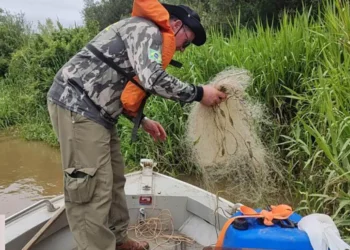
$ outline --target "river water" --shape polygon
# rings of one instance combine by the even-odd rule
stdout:
[[[53,148],[42,142],[30,142],[0,133],[0,215],[3,214],[7,217],[44,198],[51,198],[62,193],[63,182],[62,178],[60,156],[59,149]],[[194,178],[185,176],[178,178],[184,181],[198,186],[198,181]]]
[[[44,198],[51,198],[62,193],[62,186],[63,184],[61,170],[60,155],[58,149],[52,148],[43,143],[37,142],[29,142],[4,135],[0,135],[0,214],[5,214],[6,217],[21,210],[31,204]]]

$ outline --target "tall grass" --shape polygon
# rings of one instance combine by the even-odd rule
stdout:
[[[274,128],[262,128],[264,141],[273,150],[277,150],[285,160],[284,165],[289,182],[299,203],[298,210],[305,214],[319,212],[331,215],[348,240],[350,227],[350,167],[349,163],[350,147],[350,100],[349,96],[350,86],[349,56],[350,48],[350,9],[349,2],[334,1],[325,3],[324,11],[314,20],[307,10],[291,19],[286,13],[281,19],[280,28],[277,30],[257,24],[255,33],[236,23],[232,25],[232,35],[228,38],[216,31],[211,33],[209,43],[202,49],[193,48],[190,52],[177,57],[187,65],[179,75],[193,82],[201,83],[231,65],[248,69],[253,74],[253,81],[249,89],[249,94],[267,105],[273,118]]]
[[[350,216],[350,192],[349,188],[350,174],[350,118],[349,114],[350,66],[349,52],[350,48],[350,7],[347,1],[327,1],[316,19],[312,17],[307,9],[291,18],[287,13],[281,17],[279,28],[264,27],[258,22],[254,31],[242,26],[237,22],[232,24],[232,34],[228,37],[218,30],[211,30],[208,41],[205,46],[198,48],[193,47],[175,57],[185,64],[181,70],[169,68],[169,72],[184,81],[197,84],[204,84],[216,74],[230,66],[248,69],[254,78],[247,94],[267,105],[274,125],[261,127],[262,138],[271,150],[281,155],[289,188],[293,190],[295,198],[299,201],[298,210],[304,214],[316,212],[326,213],[332,216],[342,232],[349,240]],[[84,39],[77,39],[85,33],[63,31],[54,33],[57,39],[45,38],[43,43],[39,42],[41,50],[28,47],[17,52],[10,66],[10,72],[16,72],[0,83],[0,127],[18,125],[28,139],[39,139],[54,142],[43,100],[47,86],[51,82],[55,71],[63,62],[61,51],[67,52],[64,59],[74,51],[69,46],[72,37],[76,48],[83,45]],[[130,133],[132,126],[127,120],[121,119],[118,128],[122,143],[122,150],[127,164],[132,170],[138,167],[139,158],[144,157],[154,158],[159,163],[159,167],[168,174],[175,175],[182,172],[188,174],[197,173],[196,167],[187,160],[187,150],[183,143],[189,105],[183,105],[153,96],[146,107],[146,115],[161,122],[169,135],[165,143],[154,143],[144,132],[139,132],[139,142],[130,144]],[[52,66],[54,59],[61,58]]]

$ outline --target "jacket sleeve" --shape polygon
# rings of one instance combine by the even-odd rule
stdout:
[[[149,92],[166,98],[183,102],[201,101],[203,95],[203,91],[202,87],[192,85],[185,83],[170,75],[162,68],[162,35],[158,28],[146,21],[141,21],[133,26],[128,28],[125,32],[125,34],[122,38],[124,42],[131,65],[144,88]]]

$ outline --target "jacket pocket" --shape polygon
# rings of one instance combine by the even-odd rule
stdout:
[[[95,174],[98,168],[68,168],[64,170],[64,182],[65,196],[65,200],[74,203],[81,204],[90,202],[94,194],[95,189],[97,180],[96,181]]]

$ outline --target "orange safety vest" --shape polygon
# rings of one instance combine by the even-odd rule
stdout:
[[[158,0],[135,0],[133,5],[132,16],[143,17],[157,24],[161,31],[163,40],[162,45],[162,65],[163,69],[166,69],[172,59],[176,49],[176,43],[174,33],[171,27],[169,22],[170,16],[168,12],[162,5]],[[124,112],[129,115],[135,117],[139,110],[140,106],[142,102],[146,97],[146,93],[144,89],[140,85],[138,86],[132,82],[129,81],[123,91],[121,97],[121,101],[123,105]],[[134,80],[139,81],[138,77],[134,77]]]

